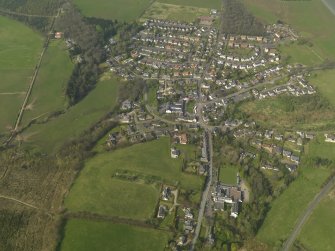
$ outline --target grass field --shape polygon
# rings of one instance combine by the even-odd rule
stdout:
[[[232,166],[225,166],[220,168],[219,179],[222,182],[226,184],[228,184],[235,185],[237,180],[237,175],[238,169],[236,167]]]
[[[316,75],[311,74],[313,75],[310,79],[311,84],[312,84],[317,87],[321,94],[334,106],[335,106],[335,101],[334,97],[335,93],[335,70],[327,70],[325,71],[320,71],[316,72]]]
[[[153,216],[154,209],[159,196],[159,190],[152,185],[140,184],[111,178],[110,172],[105,168],[100,168],[100,166],[94,166],[90,165],[85,168],[80,175],[73,186],[70,193],[65,202],[65,206],[72,211],[87,211],[107,215],[120,216],[118,217],[146,220]]]
[[[89,0],[74,0],[75,4],[77,5],[84,15],[89,16],[112,20],[116,19],[122,21],[134,21],[140,17],[144,12],[151,4],[153,0],[97,0],[93,1]]]
[[[121,81],[113,77],[110,79],[101,80],[93,90],[80,102],[66,111],[66,113],[43,124],[35,124],[18,136],[25,142],[27,146],[39,148],[44,151],[51,152],[57,149],[66,142],[76,137],[82,133],[115,107],[117,101],[118,91]]]
[[[210,14],[210,9],[196,7],[190,6],[178,5],[168,4],[157,2],[155,2],[149,7],[141,18],[142,19],[164,19],[180,21],[187,22],[192,22],[196,21],[197,18],[201,16],[205,16]]]
[[[143,251],[156,251],[163,250],[167,243],[170,236],[166,232],[150,229],[136,227],[125,225],[101,222],[96,222],[80,220],[70,220],[67,224],[65,230],[65,236],[61,246],[61,251],[90,251],[94,250],[103,251],[126,251],[130,250]]]
[[[177,5],[191,6],[203,8],[215,9],[220,10],[221,8],[222,1],[220,0],[158,0],[158,2]]]
[[[321,0],[301,1],[262,0],[245,0],[246,5],[253,14],[268,23],[273,23],[280,19],[281,20],[291,25],[295,29],[304,37],[311,40],[313,44],[312,48],[314,52],[324,59],[326,58],[335,59],[335,25],[329,25],[335,22],[335,17],[324,5]]]
[[[334,190],[328,194],[318,206],[315,210],[306,224],[303,228],[298,240],[309,250],[331,251],[334,250],[335,244],[334,231],[334,227],[333,222],[335,222],[335,190]]]
[[[322,184],[327,178],[331,171],[324,169],[320,169],[309,167],[300,167],[301,172],[298,178],[292,183],[289,186],[279,197],[272,202],[270,210],[262,226],[257,235],[257,239],[267,244],[271,247],[279,248],[292,230],[296,222],[300,215],[307,206],[308,204],[320,190]]]
[[[40,53],[42,48],[43,40],[41,36],[26,26],[16,21],[0,16],[0,74],[1,78],[0,85],[0,135],[3,133],[7,133],[9,128],[13,126],[24,98],[24,93],[27,89]]]
[[[64,110],[67,102],[65,95],[65,91],[67,83],[73,69],[73,65],[70,59],[63,40],[55,40],[50,43],[45,54],[29,101],[23,117],[22,124],[23,126],[28,123],[32,119],[38,117],[41,119],[46,115],[46,116],[53,112],[60,110]]]

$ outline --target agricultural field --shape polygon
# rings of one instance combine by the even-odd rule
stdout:
[[[219,176],[219,180],[224,183],[226,184],[235,185],[237,180],[237,174],[238,170],[236,167],[232,166],[225,166],[220,168]]]
[[[274,23],[278,20],[281,20],[289,24],[305,38],[312,42],[313,45],[310,49],[314,52],[310,55],[315,58],[315,55],[323,60],[327,58],[331,59],[335,59],[335,26],[329,24],[335,23],[335,15],[332,14],[323,3],[322,0],[300,1],[263,0],[246,0],[245,3],[248,8],[255,16],[268,23]]]
[[[72,211],[87,211],[107,215],[118,216],[123,218],[127,218],[143,220],[149,219],[153,216],[154,210],[159,197],[159,188],[152,185],[141,184],[133,182],[116,179],[111,177],[109,170],[92,165],[86,167],[81,173],[79,177],[74,184],[70,193],[65,202],[65,206]]]
[[[335,190],[332,190],[321,202],[317,207],[303,228],[301,233],[298,239],[300,243],[309,250],[315,250],[332,251],[335,245],[334,232],[334,227],[332,223],[335,222]]]
[[[21,122],[23,127],[33,119],[37,119],[40,120],[56,111],[61,111],[65,109],[67,104],[65,93],[66,86],[73,69],[73,65],[69,57],[65,44],[63,40],[55,40],[50,43],[44,56],[42,62],[36,81]]]
[[[71,211],[89,211],[101,213],[141,219],[145,219],[152,216],[158,197],[159,190],[154,183],[150,184],[144,184],[145,178],[153,180],[158,176],[158,182],[162,182],[174,185],[180,184],[182,188],[187,189],[200,190],[202,185],[202,180],[200,177],[186,174],[181,172],[183,157],[175,160],[170,157],[170,138],[161,138],[161,139],[145,143],[134,145],[130,147],[116,150],[112,152],[101,153],[87,161],[84,169],[79,176],[65,201],[66,207]],[[128,174],[144,177],[132,183],[112,177],[127,170]],[[192,149],[185,146],[184,151],[181,147],[185,157],[192,154]]]
[[[0,135],[3,134],[8,133],[9,129],[13,127],[20,108],[22,104],[36,64],[43,45],[43,38],[36,32],[16,21],[0,16],[0,49],[0,73],[1,77],[0,90],[0,114],[1,118],[0,123]]]
[[[192,22],[196,21],[197,18],[201,16],[205,16],[210,14],[210,9],[204,8],[195,7],[191,6],[177,5],[162,3],[158,2],[154,2],[146,11],[142,17],[141,16],[141,20],[144,19],[166,19],[179,21],[186,22]]]
[[[75,0],[74,2],[79,8],[85,16],[101,18],[106,19],[125,21],[134,21],[140,17],[151,4],[153,0],[97,0],[93,1],[89,0]]]
[[[157,250],[164,250],[169,238],[169,234],[165,232],[157,230],[126,225],[103,222],[97,222],[81,220],[71,220],[67,222],[65,229],[65,235],[60,248],[61,251],[76,251],[74,250],[87,251],[96,250],[103,251],[114,250],[123,251],[134,250],[138,251]]]
[[[335,101],[334,97],[335,93],[335,81],[334,83],[335,75],[335,70],[326,70],[322,71],[317,71],[313,73],[309,80],[326,99],[334,106],[335,106]]]
[[[276,199],[272,202],[270,211],[268,213],[263,224],[258,233],[256,238],[260,241],[265,243],[271,247],[280,248],[282,244],[288,236],[291,230],[292,231],[296,221],[307,206],[308,204],[320,190],[321,186],[330,174],[332,170],[302,166],[300,169],[300,174],[296,180],[292,182],[286,190]]]
[[[221,8],[222,1],[220,0],[205,0],[207,1],[201,0],[158,0],[158,2],[164,3],[177,5],[192,6],[202,8],[215,9],[220,10]]]
[[[66,142],[74,138],[82,133],[106,114],[114,108],[117,103],[118,91],[121,81],[115,77],[111,76],[112,77],[103,77],[97,85],[81,102],[70,108],[63,114],[43,124],[34,124],[18,136],[18,139],[24,142],[26,146],[39,148],[43,151],[50,152],[56,151],[60,147]]]

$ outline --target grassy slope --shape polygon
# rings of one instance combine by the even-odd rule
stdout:
[[[93,1],[89,0],[75,0],[74,2],[78,5],[79,9],[81,9],[84,15],[88,16],[92,16],[107,19],[112,19],[112,20],[116,19],[124,21],[133,21],[140,17],[144,12],[150,5],[152,1],[150,0],[97,0]]]
[[[166,3],[171,4],[179,5],[192,6],[203,8],[211,8],[220,10],[222,1],[220,0],[158,0],[158,2]]]
[[[94,90],[90,92],[88,96],[79,103],[71,108],[64,114],[44,124],[37,124],[32,126],[20,135],[30,145],[36,146],[42,149],[50,152],[60,147],[64,143],[77,136],[87,129],[96,122],[108,112],[116,105],[117,98],[120,81],[115,78],[107,80],[103,80],[99,82]]]
[[[335,222],[335,191],[333,190],[319,205],[315,210],[310,218],[304,227],[298,239],[306,247],[310,250],[330,251],[334,250],[335,244],[334,231],[334,227],[333,222]]]
[[[163,250],[168,240],[169,236],[165,233],[160,231],[149,229],[141,228],[125,225],[100,222],[93,222],[81,220],[71,220],[66,224],[65,237],[62,243],[61,251],[90,251],[94,250],[105,251],[110,251],[114,250],[123,251],[134,250],[138,251]]]
[[[301,1],[291,1],[269,0],[245,0],[247,7],[258,17],[269,23],[274,23],[279,19],[285,21],[304,36],[312,41],[314,45],[311,49],[317,54],[323,58],[335,59],[335,25],[329,25],[335,22],[335,17],[323,4],[321,0]],[[293,57],[296,55],[290,55]]]
[[[311,79],[310,77],[310,82],[315,86],[316,86],[322,95],[327,98],[330,103],[335,106],[335,101],[334,97],[335,93],[335,70],[329,70],[325,71],[320,71],[316,72],[316,75],[312,75]]]
[[[64,43],[61,39],[57,41],[52,41],[49,46],[44,56],[41,67],[30,98],[28,103],[28,107],[31,106],[31,109],[27,109],[24,114],[22,124],[24,125],[37,116],[48,115],[55,111],[64,109],[66,104],[65,90],[67,83],[72,71],[73,67]]]
[[[31,76],[38,59],[39,54],[41,50],[43,41],[42,37],[31,29],[16,21],[0,16],[0,74],[1,78],[0,85],[0,93],[17,92],[24,92],[27,90]],[[21,93],[16,95],[1,95],[0,98],[0,134],[6,132],[6,128],[9,126],[13,126],[24,97]]]

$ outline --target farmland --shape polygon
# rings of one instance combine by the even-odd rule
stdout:
[[[114,108],[117,102],[118,89],[121,81],[114,77],[109,78],[103,78],[84,100],[67,110],[66,113],[62,114],[55,118],[50,120],[46,123],[42,124],[35,124],[29,127],[29,128],[19,135],[20,139],[31,146],[35,146],[46,151],[53,151],[59,149],[60,146],[66,142],[78,136]]]
[[[158,2],[154,2],[146,11],[142,17],[140,18],[143,19],[166,19],[180,21],[189,22],[193,22],[198,18],[196,17],[202,16],[209,15],[210,11],[210,9],[188,6],[168,4]]]
[[[311,50],[315,51],[312,54],[316,54],[323,59],[327,58],[334,59],[335,55],[334,47],[335,41],[335,27],[328,24],[335,23],[335,17],[324,5],[321,0],[301,1],[291,1],[269,0],[245,0],[246,5],[254,15],[268,23],[273,23],[280,19],[281,20],[288,23],[295,29],[305,38],[311,41],[313,45]]]
[[[49,46],[45,54],[29,101],[23,117],[23,125],[27,124],[32,119],[38,117],[43,119],[43,115],[47,116],[56,111],[66,109],[66,104],[65,89],[73,68],[73,66],[68,55],[64,42],[60,40],[58,41],[52,41]]]
[[[331,223],[335,221],[335,189],[327,195],[315,210],[306,224],[303,229],[298,239],[302,245],[310,250],[320,250],[329,251],[333,250],[335,245],[335,241],[333,231],[333,224]]]
[[[13,126],[19,110],[24,98],[24,94],[28,87],[31,76],[38,59],[39,54],[41,50],[43,41],[42,37],[37,33],[20,23],[4,17],[0,17],[0,46],[1,50],[0,55],[0,71],[1,77],[0,92],[1,98],[0,105],[0,113],[1,117],[0,124],[0,134],[6,133]]]
[[[153,0],[112,0],[114,1],[106,0],[98,0],[94,1],[88,0],[74,0],[75,4],[77,5],[84,15],[91,17],[96,17],[106,19],[126,21],[134,21],[139,18],[150,5]]]
[[[319,92],[334,106],[335,106],[335,102],[334,98],[335,92],[335,85],[334,81],[335,77],[335,70],[327,70],[323,71],[318,71],[313,74],[312,75],[310,79],[311,83],[312,83],[317,87]]]
[[[192,6],[201,8],[216,9],[221,9],[221,5],[222,1],[220,0],[205,0],[207,1],[199,0],[159,0],[158,2],[164,3],[177,5]]]
[[[133,226],[109,223],[101,222],[94,222],[82,220],[70,220],[67,224],[65,230],[65,236],[60,251],[72,251],[77,250],[86,251],[97,250],[101,251],[114,250],[122,251],[135,250],[139,251],[154,250],[163,250],[168,240],[169,236],[167,233],[151,229],[135,227]]]

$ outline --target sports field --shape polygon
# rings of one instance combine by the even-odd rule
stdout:
[[[73,65],[69,57],[65,44],[63,40],[55,40],[50,43],[46,52],[43,58],[41,66],[32,92],[26,108],[24,114],[21,124],[23,126],[30,122],[33,119],[41,120],[56,111],[60,111],[66,108],[67,101],[65,95],[65,90],[73,68]]]
[[[330,59],[335,59],[335,25],[331,25],[335,23],[335,17],[325,6],[321,0],[299,1],[264,0],[245,0],[246,5],[254,15],[269,23],[274,23],[278,20],[281,20],[289,24],[304,37],[310,40],[313,44],[312,50],[314,54],[323,59],[329,58]]]
[[[226,184],[235,185],[237,180],[237,174],[238,170],[236,167],[232,166],[225,166],[220,168],[219,176],[219,180],[224,183]]]
[[[170,236],[167,232],[145,228],[136,227],[127,225],[104,222],[98,222],[82,220],[71,220],[66,224],[65,231],[65,235],[60,248],[61,251],[90,251],[94,250],[103,251],[127,251],[131,250],[142,251],[155,251],[164,250],[164,248],[167,244]]]
[[[119,86],[123,82],[112,76],[110,79],[101,80],[93,90],[80,102],[66,111],[67,112],[43,124],[35,124],[30,127],[21,134],[19,135],[20,139],[27,143],[31,146],[35,146],[42,150],[42,151],[51,152],[58,149],[61,145],[70,140],[73,139],[82,133],[115,107],[117,100]]]
[[[16,21],[0,16],[0,74],[1,78],[0,85],[0,135],[8,132],[13,126],[24,98],[32,75],[40,53],[42,49],[43,39],[39,34],[26,26]]]
[[[191,6],[203,8],[207,8],[220,10],[221,8],[222,1],[220,0],[158,0],[158,2],[177,5]]]
[[[154,1],[150,0],[97,0],[93,1],[89,0],[75,0],[74,2],[79,8],[85,16],[102,18],[107,19],[115,20],[116,19],[122,21],[134,21],[140,17],[151,4]]]

